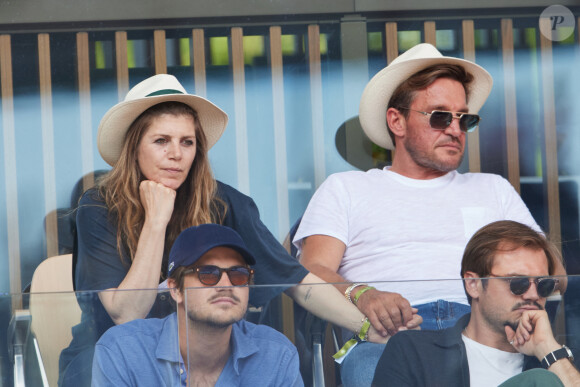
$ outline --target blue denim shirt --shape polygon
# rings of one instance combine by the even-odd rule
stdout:
[[[179,350],[177,326],[177,315],[174,313],[163,319],[147,319],[135,320],[109,329],[96,344],[93,366],[92,386],[187,386],[187,368],[183,361]],[[304,386],[299,371],[299,362],[297,350],[287,338],[277,331],[269,327],[255,324],[243,320],[233,324],[231,341],[232,353],[215,386]]]

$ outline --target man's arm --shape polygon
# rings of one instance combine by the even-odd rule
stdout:
[[[345,300],[344,296],[340,294],[333,285],[324,283],[324,281],[310,272],[300,284],[286,290],[286,293],[304,308],[324,320],[353,332],[358,332],[361,330],[365,316],[359,311],[357,307]],[[371,325],[367,337],[368,341],[376,343],[385,343],[390,337],[385,331],[379,332]],[[422,318],[418,315],[414,313],[414,321],[417,326],[421,324]]]
[[[554,338],[547,313],[540,310],[524,311],[515,332],[511,327],[506,326],[506,335],[508,340],[514,347],[519,352],[529,356],[534,356],[540,361],[549,353],[562,347]],[[569,359],[561,359],[551,365],[548,370],[556,374],[565,386],[580,386],[580,374]]]
[[[393,335],[401,328],[413,329],[417,327],[416,310],[412,309],[410,303],[398,293],[385,292],[376,290],[369,290],[362,294],[358,300],[357,307],[369,320],[374,328],[384,336]],[[324,235],[311,235],[303,240],[300,261],[307,269],[327,282],[333,283],[343,296],[350,284],[341,276],[337,272],[343,257],[346,247],[344,243],[336,238]],[[352,288],[351,298],[363,287]]]

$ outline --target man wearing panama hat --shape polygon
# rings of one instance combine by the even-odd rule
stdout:
[[[440,329],[450,326],[469,309],[460,281],[423,281],[415,284],[408,281],[458,278],[462,252],[471,235],[482,226],[495,220],[510,219],[539,228],[521,199],[508,182],[500,176],[481,173],[460,174],[456,170],[462,161],[467,133],[476,129],[481,119],[477,114],[491,91],[492,79],[487,71],[474,63],[462,59],[444,56],[430,44],[419,44],[405,52],[373,77],[364,90],[359,107],[360,123],[367,136],[379,146],[396,150],[392,166],[366,172],[352,171],[331,175],[315,193],[304,215],[294,241],[300,250],[301,262],[311,271],[328,282],[337,283],[336,287],[364,313],[375,328],[391,335],[410,327],[408,323],[416,312],[423,317],[422,329]],[[363,342],[355,347],[342,362],[341,374],[345,387],[370,385],[374,369],[384,345]],[[398,281],[377,283],[368,285],[372,281]]]

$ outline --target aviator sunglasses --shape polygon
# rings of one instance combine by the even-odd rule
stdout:
[[[229,279],[232,285],[239,286],[247,285],[250,281],[254,273],[254,270],[243,266],[234,266],[227,268],[222,268],[212,265],[204,265],[184,271],[184,274],[188,274],[194,272],[198,274],[199,281],[203,284],[209,286],[214,286],[218,284],[224,272],[227,273]]]
[[[532,282],[535,283],[538,295],[543,298],[550,296],[553,292],[556,286],[560,281],[557,279],[546,277],[506,277],[490,274],[490,277],[499,277],[508,282],[509,282],[510,290],[513,294],[518,296],[523,294],[527,292],[530,287]]]
[[[443,130],[450,126],[453,119],[459,119],[459,127],[464,132],[471,132],[476,129],[481,119],[479,115],[466,113],[459,113],[446,111],[434,110],[430,113],[416,110],[405,107],[398,107],[398,109],[404,109],[422,114],[426,116],[430,116],[429,123],[433,129]]]

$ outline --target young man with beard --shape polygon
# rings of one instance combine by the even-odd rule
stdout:
[[[561,278],[551,277],[561,258],[557,249],[540,234],[526,225],[511,221],[498,221],[483,227],[470,239],[463,256],[461,271],[466,295],[471,305],[471,313],[463,316],[454,327],[437,331],[415,331],[401,332],[391,338],[377,366],[373,382],[375,386],[513,386],[580,386],[580,374],[574,366],[572,351],[555,340],[547,314],[544,309],[547,297],[552,294]],[[549,371],[536,370],[528,371],[542,366]]]
[[[301,263],[314,274],[337,287],[364,314],[375,329],[384,334],[394,335],[401,329],[414,328],[417,313],[424,319],[420,329],[442,329],[454,325],[458,318],[470,310],[459,281],[443,281],[457,276],[464,247],[475,231],[493,221],[506,219],[515,220],[541,231],[520,197],[507,180],[497,175],[482,173],[457,173],[465,152],[467,133],[476,129],[480,120],[478,112],[485,102],[492,88],[492,78],[486,70],[473,62],[443,55],[431,44],[419,44],[402,54],[372,78],[365,88],[360,102],[359,117],[363,130],[374,143],[388,149],[396,149],[391,167],[366,171],[350,171],[331,175],[314,194],[302,219],[294,239],[299,251]],[[376,364],[385,345],[362,341],[345,356],[341,366],[341,376],[344,387],[364,387],[370,385]],[[557,272],[565,273],[561,264]]]
[[[296,349],[286,337],[270,327],[253,324],[243,320],[248,305],[249,287],[254,272],[249,265],[255,264],[255,260],[238,234],[228,227],[212,224],[206,224],[184,230],[177,238],[169,254],[168,282],[173,300],[177,303],[177,312],[163,319],[136,320],[109,329],[97,343],[94,357],[92,379],[92,386],[159,386],[163,385],[186,386],[303,386]]]

